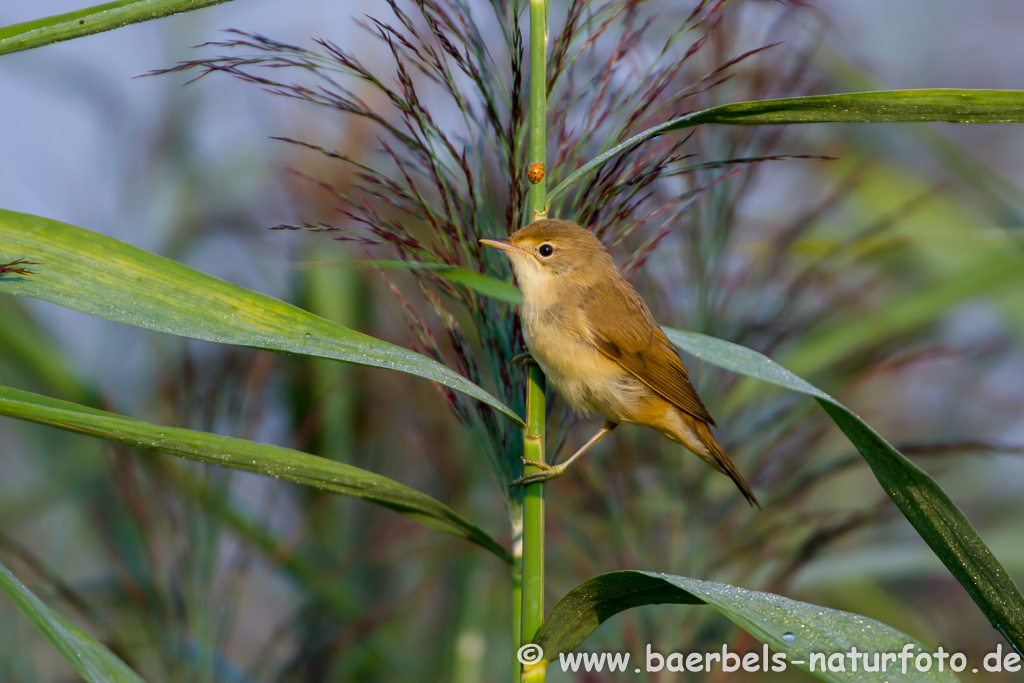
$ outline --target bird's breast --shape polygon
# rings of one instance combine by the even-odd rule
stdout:
[[[586,330],[586,321],[580,309],[560,303],[553,303],[547,306],[523,305],[522,314],[524,337],[532,356],[569,405],[575,410],[586,415],[600,415],[617,422],[628,421],[646,388],[619,365],[605,356],[590,340]]]

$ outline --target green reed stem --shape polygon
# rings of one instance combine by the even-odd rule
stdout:
[[[546,59],[548,36],[548,13],[547,0],[530,0],[530,82],[529,105],[529,154],[528,163],[546,164]],[[546,183],[543,177],[540,182],[531,185],[529,193],[529,206],[532,220],[545,216]]]
[[[544,483],[537,483],[525,486],[522,546],[522,570],[521,637],[518,643],[528,643],[533,640],[544,620]],[[546,67],[548,19],[547,0],[530,0],[530,47],[529,164],[546,162]],[[524,458],[531,460],[545,462],[545,378],[538,365],[530,363],[527,396],[527,429],[524,435]],[[536,220],[544,215],[546,186],[543,179],[531,186],[529,193],[530,220]],[[541,661],[537,667],[524,666],[521,680],[543,683],[547,664]],[[538,471],[537,467],[527,466],[526,473]]]
[[[544,621],[544,483],[535,483],[525,487],[523,536],[522,541],[522,602],[521,643],[531,643]],[[524,457],[530,460],[544,461],[545,426],[545,377],[537,365],[530,363],[527,391],[527,429],[524,435]],[[539,671],[523,672],[523,680],[544,681],[544,668],[540,667]],[[526,466],[527,473],[540,470],[532,466]]]

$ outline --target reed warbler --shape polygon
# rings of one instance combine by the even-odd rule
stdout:
[[[542,219],[524,227],[505,239],[482,239],[480,243],[502,250],[511,261],[522,293],[521,317],[525,341],[532,357],[574,410],[588,416],[601,415],[605,420],[603,427],[567,460],[557,465],[524,461],[543,470],[518,478],[512,485],[523,485],[557,478],[572,463],[623,422],[649,426],[695,453],[717,470],[729,476],[752,505],[758,505],[754,495],[709,429],[715,424],[689,380],[684,363],[634,288],[623,278],[603,245],[591,232],[568,220]]]

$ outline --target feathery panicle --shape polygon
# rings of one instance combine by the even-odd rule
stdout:
[[[360,23],[389,56],[388,66],[372,65],[330,41],[319,39],[315,50],[282,43],[260,35],[231,30],[229,40],[204,45],[230,54],[184,62],[167,71],[225,72],[276,94],[331,108],[370,124],[376,147],[363,158],[313,142],[281,136],[277,139],[318,152],[349,167],[353,181],[345,187],[310,179],[335,198],[340,220],[336,226],[320,221],[279,227],[331,232],[339,239],[390,250],[405,261],[456,265],[507,279],[505,260],[480,248],[478,238],[511,233],[530,218],[525,215],[524,60],[520,20],[525,4],[495,0],[486,5],[457,0],[388,1],[389,17],[371,16]],[[728,42],[730,2],[700,2],[681,16],[675,8],[634,0],[613,0],[597,3],[573,0],[561,22],[554,21],[549,59],[550,162],[552,184],[592,157],[645,128],[710,101],[711,93],[768,44],[719,58],[714,52]],[[761,160],[783,158],[761,154],[687,164],[699,152],[691,135],[650,140],[604,166],[586,185],[553,207],[552,215],[571,217],[592,228],[612,246],[635,243],[625,265],[627,274],[642,265],[658,246],[682,229],[697,196]],[[426,306],[445,332],[454,367],[476,382],[489,380],[508,404],[522,407],[523,379],[507,362],[522,349],[521,335],[509,308],[424,270],[413,271]],[[444,393],[460,421],[482,429],[499,480],[505,485],[520,473],[518,429],[496,419],[490,410],[449,391]],[[441,353],[422,311],[388,281],[406,312],[417,349],[441,360]],[[467,311],[474,333],[465,333],[451,306]],[[661,27],[678,20],[677,28],[666,33]]]

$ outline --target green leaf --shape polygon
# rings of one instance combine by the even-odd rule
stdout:
[[[904,674],[900,660],[886,662],[887,672],[865,672],[861,658],[854,673],[849,656],[843,657],[845,671],[822,671],[823,666],[814,654],[823,654],[825,660],[837,653],[849,653],[854,646],[859,653],[871,653],[868,664],[874,666],[873,653],[884,653],[899,653],[910,643],[913,656],[930,652],[915,639],[883,623],[859,615],[792,600],[778,595],[748,590],[724,584],[650,572],[618,571],[594,577],[571,590],[552,610],[534,640],[544,652],[543,661],[549,663],[580,645],[600,624],[619,612],[637,606],[657,604],[708,604],[780,655],[769,655],[769,668],[783,663],[810,671],[812,661],[815,665],[814,675],[825,681],[865,683],[907,681],[956,681],[947,664],[940,673],[936,664],[927,672],[918,672],[911,658]],[[665,656],[672,652],[672,643],[651,643],[651,650]],[[763,667],[766,649],[759,652],[759,664]],[[714,670],[721,670],[723,662],[711,663]],[[631,653],[638,663],[645,653]]]
[[[670,131],[706,124],[741,125],[766,125],[853,122],[918,122],[941,121],[961,123],[983,123],[1024,122],[1024,91],[1000,90],[927,89],[915,90],[862,92],[731,103],[688,114],[643,131],[581,166],[548,194],[547,205],[616,156],[647,140]]]
[[[0,210],[0,261],[20,259],[33,263],[31,275],[0,275],[0,292],[38,298],[95,316],[148,329],[201,340],[321,357],[396,370],[430,379],[489,404],[522,425],[522,419],[498,399],[440,363],[422,355],[341,326],[286,303],[202,273],[178,263],[92,231],[32,215]]]
[[[726,341],[695,333],[664,328],[673,344],[696,357],[713,365],[814,397],[867,461],[879,483],[917,532],[965,589],[994,626],[1019,650],[1024,649],[1024,599],[1002,566],[961,511],[932,477],[905,457],[855,414],[832,397],[758,352]]]
[[[510,303],[520,303],[521,296],[518,288],[514,285],[468,269],[447,264],[423,262],[414,262],[395,260],[351,260],[316,265],[334,265],[354,267],[372,267],[387,270],[424,270],[433,272],[452,282],[459,284],[486,296]]]
[[[231,0],[118,0],[62,14],[0,28],[0,55],[29,49],[114,29],[128,25],[226,2]]]
[[[25,587],[7,568],[0,564],[0,588],[9,596],[16,606],[57,650],[82,678],[91,683],[145,683],[142,679],[123,662],[94,638],[44,603]]]
[[[157,450],[197,461],[246,471],[363,499],[391,509],[430,527],[460,536],[490,551],[508,563],[512,563],[509,552],[487,534],[438,501],[385,477],[345,464],[286,448],[185,429],[159,426],[115,414],[6,387],[0,386],[0,414],[133,446]]]

